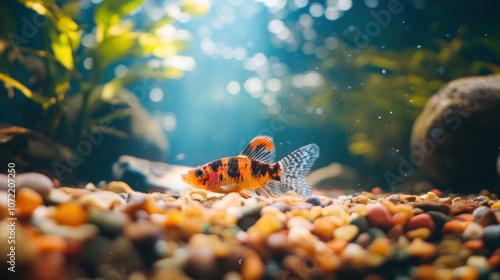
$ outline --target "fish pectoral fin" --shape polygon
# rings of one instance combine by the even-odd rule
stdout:
[[[280,188],[281,186],[280,182],[273,180],[268,182],[262,187],[254,190],[256,194],[266,197],[277,197],[283,195],[283,193]]]
[[[223,193],[227,193],[234,192],[238,191],[239,187],[239,185],[237,184],[230,184],[232,185],[227,185],[221,186],[219,187],[219,191]]]
[[[273,163],[275,159],[275,146],[272,137],[268,136],[257,136],[250,142],[240,154],[240,156],[247,157],[254,160],[261,161],[267,163]]]
[[[243,191],[240,191],[239,194],[244,198],[250,198],[256,195],[257,194],[253,191],[247,190]]]

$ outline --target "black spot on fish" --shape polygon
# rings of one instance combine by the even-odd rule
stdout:
[[[265,176],[267,172],[268,173],[270,169],[268,164],[262,163],[258,161],[252,160],[251,163],[252,176],[254,177],[261,176]]]
[[[251,168],[252,176],[255,177],[259,174],[260,170],[260,168],[261,164],[257,161],[253,160],[251,160]]]
[[[228,162],[228,167],[227,172],[229,177],[235,178],[239,178],[240,176],[240,172],[237,158],[230,158]]]
[[[217,171],[220,166],[222,165],[222,161],[219,159],[220,160],[215,160],[209,164],[210,167],[213,171]]]
[[[281,178],[280,177],[278,174],[280,170],[280,166],[279,163],[278,163],[274,164],[274,165],[272,169],[270,169],[270,177],[274,180],[280,181]]]

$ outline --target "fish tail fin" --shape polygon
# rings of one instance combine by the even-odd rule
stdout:
[[[305,177],[309,172],[316,159],[319,157],[319,147],[315,144],[309,144],[298,149],[293,152],[278,162],[282,171],[280,183],[289,190],[291,190],[305,197],[311,196],[312,192],[312,188],[306,180]]]

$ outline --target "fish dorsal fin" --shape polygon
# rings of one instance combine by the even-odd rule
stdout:
[[[261,161],[267,163],[273,163],[275,159],[275,147],[273,142],[273,138],[269,136],[257,136],[250,142],[240,154],[240,156],[244,156],[254,160]]]

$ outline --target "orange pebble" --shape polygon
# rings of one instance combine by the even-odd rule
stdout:
[[[402,212],[398,212],[393,215],[393,220],[394,224],[401,225],[405,225],[409,219],[410,218],[407,213]]]
[[[165,226],[168,228],[176,227],[177,226],[181,223],[184,218],[183,214],[179,210],[175,209],[172,209],[167,212],[165,220]]]
[[[471,222],[475,221],[475,217],[472,214],[468,213],[463,213],[465,214],[461,214],[457,216],[456,215],[456,219],[463,221],[469,221]]]
[[[489,264],[491,268],[500,268],[500,255],[495,255],[491,256],[488,260],[488,264]]]
[[[37,207],[43,204],[43,200],[41,196],[37,192],[30,188],[22,188],[17,192],[16,201],[16,215],[23,217],[30,216]]]
[[[373,189],[372,187],[371,193],[375,194],[373,195],[378,195],[383,193],[383,192],[382,188],[378,187],[374,187]]]
[[[447,222],[443,227],[442,231],[444,234],[461,233],[465,230],[465,229],[470,223],[471,222],[467,222],[458,220],[454,220]]]
[[[432,189],[431,192],[432,192],[438,196],[438,197],[442,197],[443,194],[442,191],[441,191],[438,189]]]
[[[243,279],[260,279],[263,277],[266,268],[259,255],[252,250],[250,248],[246,253],[241,271],[241,273],[243,277]]]
[[[476,240],[471,240],[467,241],[464,243],[464,247],[470,250],[479,250],[483,248],[484,244],[483,240],[481,239],[474,239]]]
[[[327,245],[332,251],[338,255],[344,250],[348,243],[348,241],[340,239],[333,239],[327,243]]]
[[[319,237],[323,240],[328,240],[332,239],[333,231],[336,227],[335,222],[331,219],[328,217],[322,217],[318,218],[314,221],[312,233]]]
[[[376,238],[372,243],[370,247],[370,250],[372,253],[381,255],[385,257],[388,257],[391,251],[391,243],[389,239],[383,238]]]
[[[496,202],[490,206],[491,211],[492,210],[495,210],[500,209],[500,201]]]
[[[150,196],[147,196],[146,200],[144,202],[144,210],[149,214],[157,213],[161,213],[164,212],[160,209],[158,207],[154,198]]]
[[[41,253],[53,251],[62,252],[66,249],[66,241],[61,237],[53,235],[40,235],[42,236],[37,236],[32,239],[32,243],[37,253]]]
[[[80,204],[76,202],[70,201],[57,206],[53,218],[56,222],[62,225],[74,226],[78,226],[87,222],[88,218],[88,214],[84,207]]]
[[[430,265],[421,265],[416,268],[412,273],[412,279],[423,280],[431,280],[438,279],[437,274],[436,268]]]

